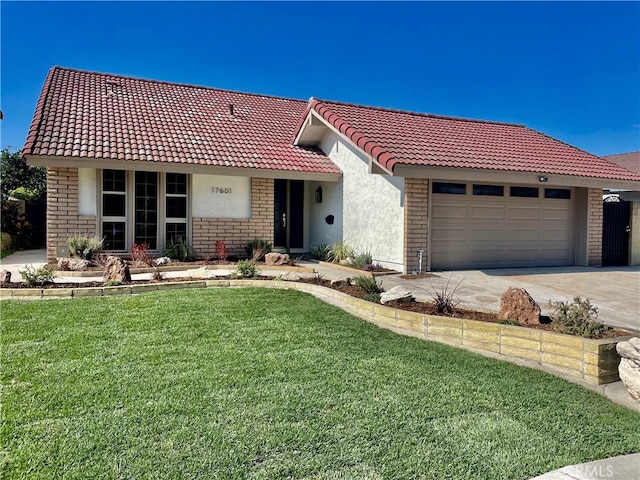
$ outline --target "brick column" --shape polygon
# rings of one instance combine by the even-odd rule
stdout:
[[[46,231],[47,261],[56,262],[57,247],[66,246],[68,237],[77,234],[92,236],[96,234],[96,216],[82,217],[78,215],[78,168],[66,168],[52,167],[47,169],[47,200]]]
[[[192,232],[193,236],[192,245],[198,256],[204,258],[210,257],[215,258],[216,252],[216,241],[224,241],[231,255],[245,256],[244,246],[254,238],[258,238],[273,242],[274,236],[274,179],[251,178],[251,218],[247,219],[219,218],[193,217],[192,222]]]
[[[425,179],[406,178],[405,183],[404,216],[404,269],[405,273],[418,269],[419,264],[418,253],[420,249],[424,250],[422,269],[426,271],[427,262],[428,220],[429,180]]]
[[[603,224],[603,190],[590,188],[588,192],[587,235],[587,239],[588,257],[587,262],[589,266],[602,266],[602,246]]]

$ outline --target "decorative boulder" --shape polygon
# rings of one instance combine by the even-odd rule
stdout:
[[[392,301],[404,301],[409,302],[413,300],[413,296],[411,291],[406,288],[402,286],[394,286],[389,290],[382,293],[380,297],[380,303],[385,304]]]
[[[621,357],[621,361],[619,367],[619,375],[623,383],[633,398],[640,402],[640,338],[635,337],[627,341],[618,343],[616,347],[617,352]]]
[[[131,281],[131,274],[127,262],[119,257],[113,256],[108,256],[105,263],[103,279],[105,282],[110,281],[120,282],[121,283]]]
[[[530,325],[539,324],[541,310],[539,306],[524,288],[510,287],[502,295],[500,299],[500,307],[499,318],[516,320],[519,324]]]
[[[339,287],[341,286],[350,285],[350,278],[347,278],[341,277],[330,281],[330,285],[333,286]]]
[[[296,272],[287,272],[283,274],[278,277],[286,281],[297,281],[301,279],[301,275]]]
[[[265,254],[265,264],[268,266],[274,266],[287,265],[290,260],[288,254],[282,254],[274,252]]]
[[[4,270],[0,272],[0,284],[10,283],[12,274],[11,272],[7,270]]]
[[[159,266],[166,265],[172,262],[170,258],[165,256],[166,257],[160,257],[154,260],[155,265]]]
[[[91,262],[89,260],[73,258],[59,257],[58,256],[57,261],[58,268],[63,271],[82,271],[87,269],[91,266]]]

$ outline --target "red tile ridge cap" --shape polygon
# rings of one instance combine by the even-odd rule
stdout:
[[[359,148],[373,157],[379,165],[391,172],[397,160],[376,143],[358,131],[341,118],[320,100],[311,97],[308,108],[314,110],[335,128],[348,138]]]
[[[305,100],[275,95],[246,92],[235,90],[185,83],[158,80],[119,74],[115,74],[102,72],[78,69],[59,66],[55,66],[50,69],[50,72],[57,70],[67,71],[88,74],[97,75],[105,77],[110,77],[118,79],[141,81],[147,83],[152,83],[164,85],[177,86],[199,89],[210,90],[227,93],[257,97],[265,97],[302,103],[306,102]]]
[[[525,124],[514,123],[510,122],[503,122],[491,120],[476,119],[443,115],[439,114],[428,113],[385,107],[375,106],[371,106],[340,101],[327,100],[311,97],[310,101],[312,100],[318,103],[324,103],[341,105],[345,106],[354,107],[387,112],[405,114],[430,118],[477,123],[492,124],[508,126],[521,127],[527,128]]]

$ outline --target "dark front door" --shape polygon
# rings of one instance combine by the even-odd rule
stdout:
[[[624,266],[628,265],[629,240],[630,224],[630,204],[616,197],[610,197],[604,201],[603,220],[602,262],[603,266]]]
[[[284,248],[288,251],[291,249],[303,248],[304,202],[304,182],[299,180],[286,180],[276,179],[274,182],[274,247]]]

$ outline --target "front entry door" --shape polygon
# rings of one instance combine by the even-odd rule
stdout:
[[[288,253],[292,249],[302,249],[304,246],[303,229],[304,223],[304,181],[298,180],[286,180],[276,179],[274,182],[274,247],[279,248],[285,248]]]

